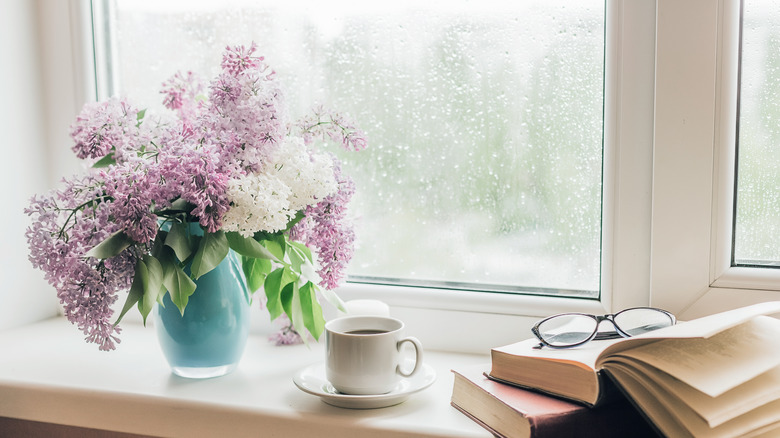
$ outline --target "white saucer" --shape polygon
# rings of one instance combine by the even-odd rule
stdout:
[[[370,409],[386,407],[402,403],[411,395],[430,386],[436,380],[436,371],[424,363],[416,375],[406,378],[402,378],[397,387],[387,394],[373,395],[351,395],[339,393],[327,380],[325,376],[325,363],[310,366],[300,371],[294,376],[293,381],[298,388],[305,392],[319,397],[326,403],[334,406],[353,409]]]

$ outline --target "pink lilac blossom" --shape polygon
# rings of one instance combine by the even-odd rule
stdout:
[[[269,340],[278,346],[287,345],[295,345],[303,343],[303,341],[299,333],[295,331],[290,320],[285,313],[280,316],[276,320],[278,325],[282,325],[280,329],[269,337]]]
[[[300,241],[308,246],[317,248],[318,260],[319,267],[317,272],[322,280],[321,286],[327,289],[333,289],[339,286],[345,275],[345,269],[354,254],[354,230],[347,216],[347,206],[355,191],[355,186],[353,180],[341,172],[341,164],[334,156],[334,172],[338,185],[338,191],[321,202],[315,205],[307,207],[304,211],[305,219],[294,226],[290,233],[290,239]]]
[[[148,176],[154,179],[157,184],[157,193],[154,197],[155,202],[158,207],[168,207],[171,201],[181,198],[194,206],[190,213],[204,228],[213,233],[220,229],[223,217],[230,207],[230,201],[227,196],[227,190],[230,179],[230,175],[220,166],[220,158],[215,147],[206,146],[195,148],[186,144],[170,145],[166,148],[162,149],[157,157],[157,170]]]
[[[72,149],[80,159],[92,159],[101,158],[114,151],[119,155],[127,149],[135,147],[139,133],[137,123],[137,109],[124,99],[112,98],[104,102],[98,102],[85,105],[75,122],[71,127],[70,134],[75,143]]]
[[[163,104],[166,108],[176,111],[183,123],[189,128],[194,124],[201,103],[200,96],[204,94],[205,86],[198,76],[190,71],[185,74],[178,72],[162,84],[163,89],[159,92],[164,95]]]
[[[155,238],[157,231],[157,216],[151,211],[154,192],[146,175],[138,172],[133,165],[120,165],[112,167],[101,174],[105,182],[105,193],[114,201],[109,204],[116,224],[130,237],[135,241],[141,243],[147,243]]]
[[[112,350],[118,341],[119,328],[114,326],[111,320],[113,313],[111,306],[117,299],[117,291],[129,288],[134,272],[137,250],[129,249],[112,258],[100,261],[93,258],[84,257],[86,252],[119,228],[110,221],[109,203],[94,202],[104,196],[99,182],[90,176],[79,180],[65,181],[65,188],[41,197],[34,197],[25,212],[34,219],[26,232],[32,265],[44,271],[46,280],[55,288],[67,319],[79,327],[86,336],[86,341],[98,344],[101,350]]]
[[[257,69],[263,66],[264,57],[260,56],[253,56],[257,48],[256,42],[252,42],[249,48],[242,46],[227,46],[223,55],[223,59],[221,65],[222,69],[227,73],[233,76],[237,76],[244,71],[248,69]]]
[[[355,151],[360,151],[366,148],[368,143],[366,135],[363,131],[359,129],[346,117],[341,114],[328,111],[321,106],[316,106],[311,115],[302,119],[298,122],[297,127],[301,132],[307,144],[309,144],[316,138],[324,139],[328,138],[340,145],[346,150]]]
[[[223,147],[222,153],[227,160],[235,161],[240,169],[251,172],[258,171],[262,165],[271,155],[286,134],[286,124],[281,91],[275,81],[266,78],[256,70],[244,70],[237,76],[224,72],[211,84],[208,108],[203,120],[216,144]]]

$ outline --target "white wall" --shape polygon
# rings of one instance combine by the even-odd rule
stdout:
[[[22,212],[33,194],[45,192],[63,176],[60,172],[64,161],[61,155],[52,151],[67,151],[67,118],[71,118],[74,104],[71,90],[69,100],[58,93],[46,94],[58,85],[54,82],[73,79],[70,50],[61,47],[69,48],[68,3],[60,1],[3,0],[0,22],[0,87],[3,93],[0,102],[0,192],[0,276],[0,330],[47,318],[57,314],[58,305],[54,291],[44,280],[41,272],[33,269],[28,259],[28,251],[24,233],[30,219]],[[67,105],[68,110],[60,111],[62,105]]]

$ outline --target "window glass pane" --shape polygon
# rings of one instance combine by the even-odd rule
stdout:
[[[192,70],[210,79],[216,74],[224,46],[255,42],[284,85],[291,116],[304,115],[315,102],[350,115],[367,134],[370,147],[361,153],[340,154],[346,171],[355,179],[358,190],[353,202],[358,240],[356,253],[349,270],[352,281],[381,281],[493,290],[524,290],[598,296],[600,281],[601,194],[604,60],[604,0],[504,1],[443,0],[439,1],[397,0],[392,2],[300,0],[280,2],[117,1],[107,3],[111,89],[151,108],[160,108],[159,85],[178,70]]]
[[[733,258],[736,265],[780,266],[780,180],[780,1],[748,0],[744,2],[741,62],[740,109],[738,145],[738,157],[734,252]]]

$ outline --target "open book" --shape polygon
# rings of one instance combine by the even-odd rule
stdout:
[[[604,398],[605,389],[609,386],[603,375],[608,375],[647,418],[666,436],[750,437],[755,436],[780,436],[780,320],[767,316],[780,313],[780,302],[759,304],[690,321],[635,337],[608,341],[595,341],[578,348],[559,350],[533,348],[539,343],[535,339],[493,349],[491,377],[522,386],[550,393],[595,406]]]

